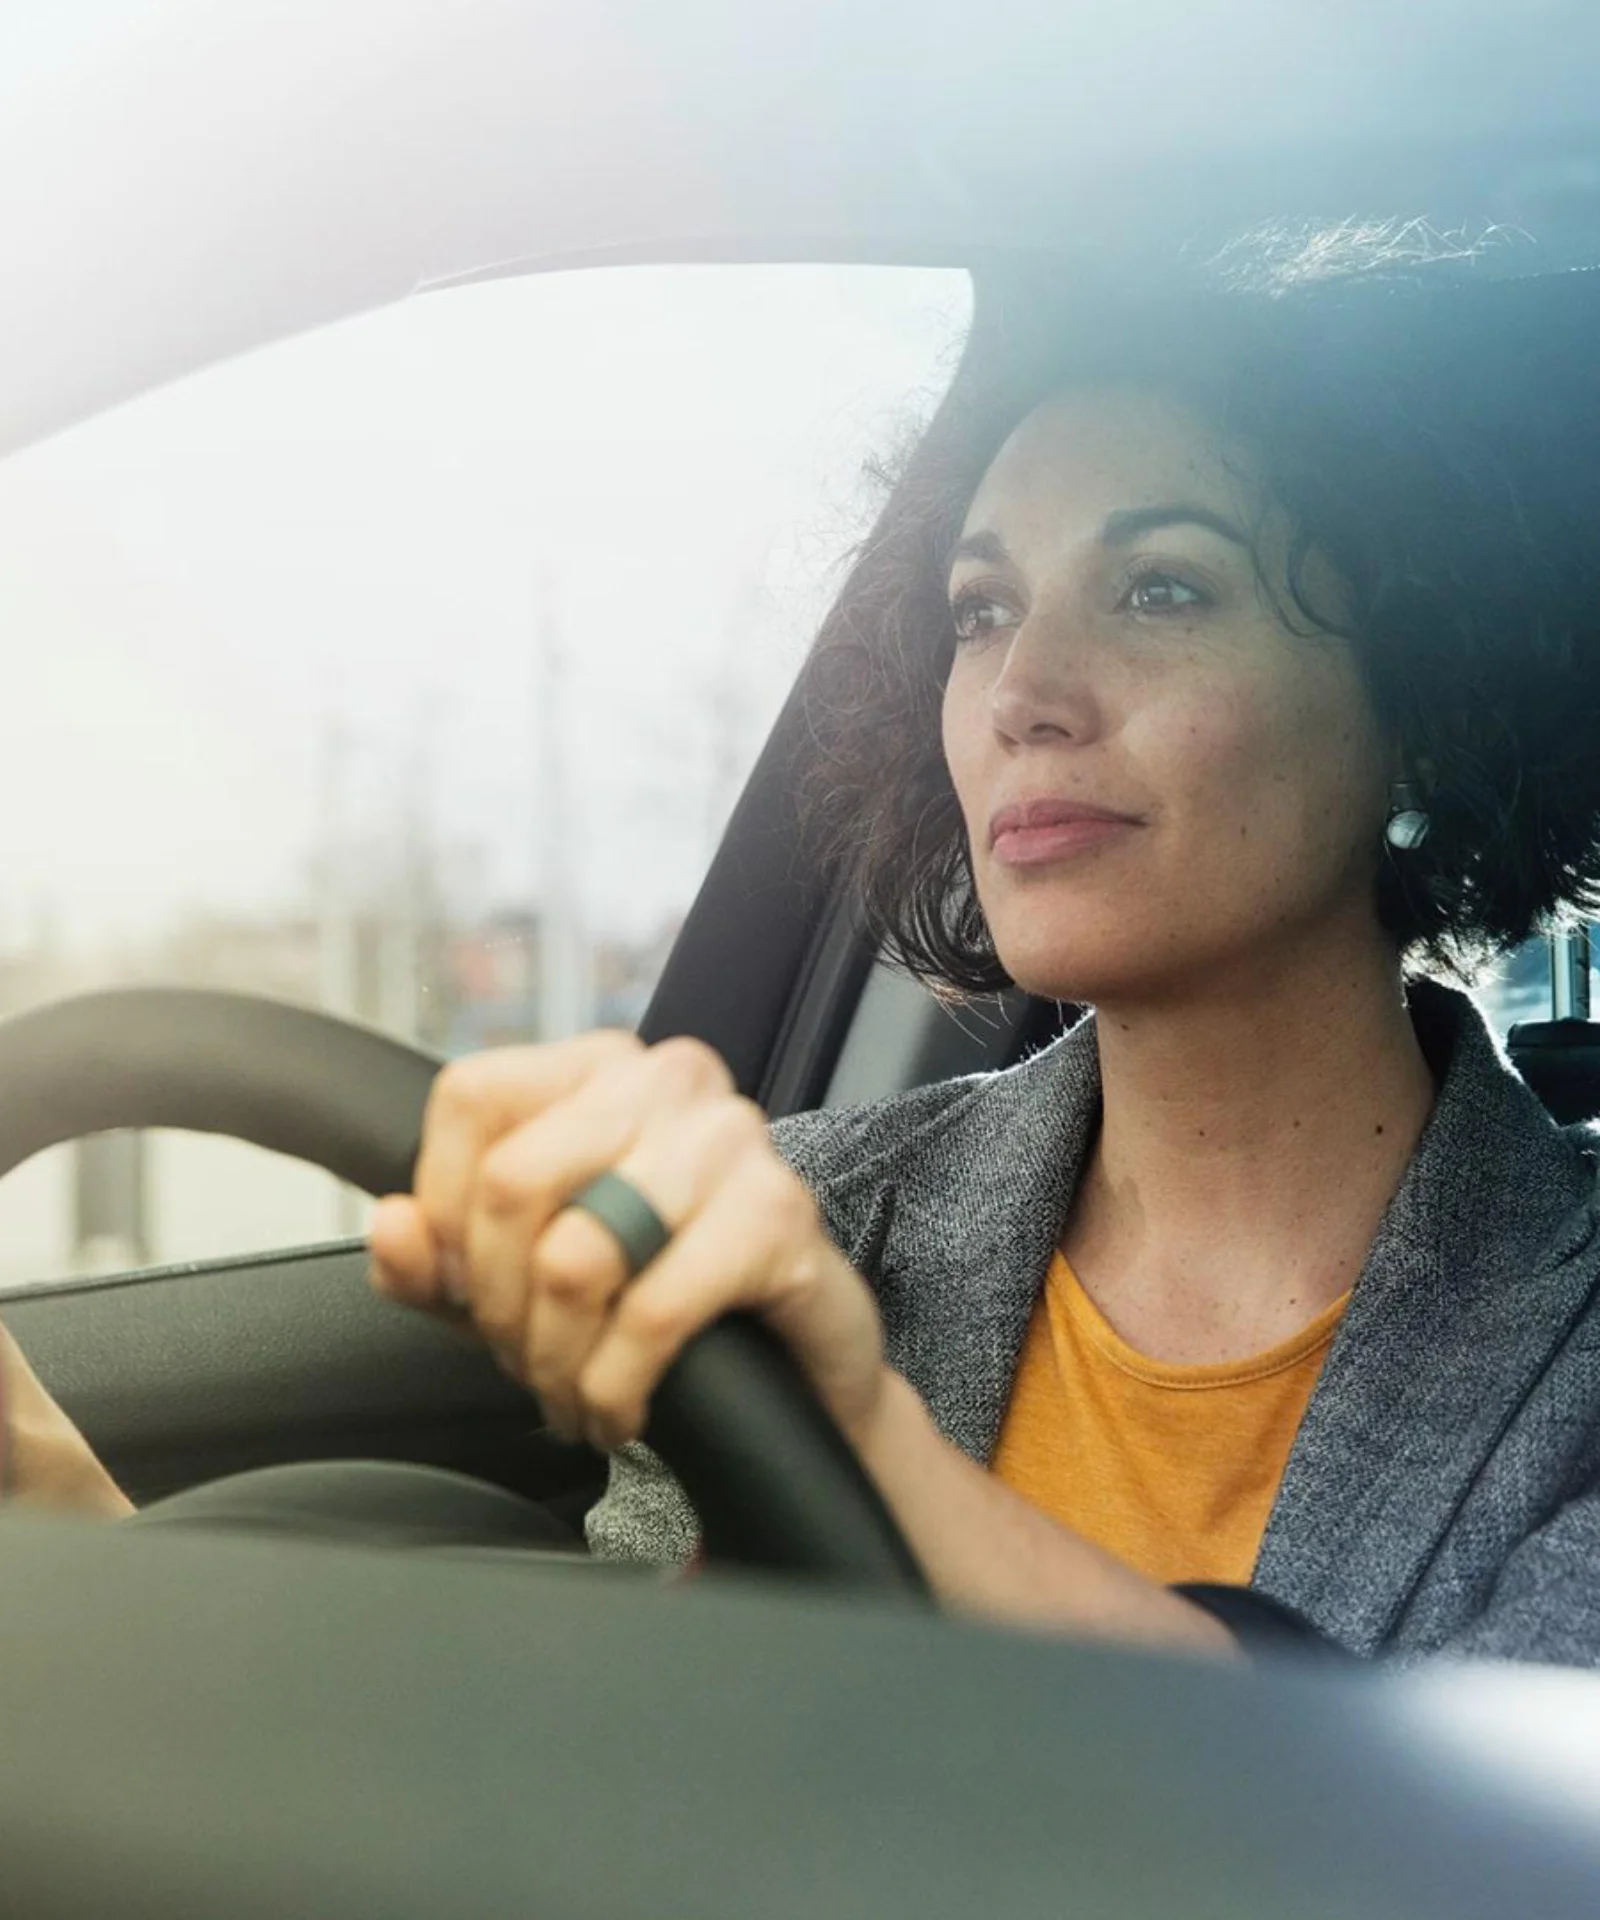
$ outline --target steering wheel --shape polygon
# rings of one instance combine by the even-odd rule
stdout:
[[[136,988],[87,993],[0,1022],[0,1176],[48,1146],[111,1129],[163,1127],[230,1136],[310,1163],[374,1195],[410,1190],[428,1091],[443,1062],[420,1050],[349,1021],[255,996],[207,990]],[[708,1556],[747,1567],[898,1592],[927,1593],[922,1573],[877,1491],[781,1343],[753,1318],[735,1314],[700,1333],[659,1384],[646,1437],[677,1475],[700,1516]]]

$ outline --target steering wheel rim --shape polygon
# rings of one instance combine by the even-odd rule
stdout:
[[[357,1023],[267,998],[217,990],[141,987],[87,993],[0,1021],[0,1177],[47,1147],[112,1129],[164,1127],[232,1137],[308,1162],[374,1195],[410,1190],[428,1092],[443,1063],[438,1057]],[[782,1344],[751,1316],[733,1315],[700,1333],[661,1380],[645,1438],[677,1475],[700,1517],[709,1558],[790,1576],[926,1597],[925,1577],[875,1487]]]

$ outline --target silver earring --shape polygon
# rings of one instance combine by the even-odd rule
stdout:
[[[1401,851],[1412,851],[1420,847],[1427,838],[1431,824],[1430,817],[1412,786],[1406,782],[1395,782],[1391,792],[1391,809],[1385,828],[1385,839],[1391,847]]]

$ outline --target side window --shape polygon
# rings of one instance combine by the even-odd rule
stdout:
[[[1503,1040],[1514,1024],[1552,1019],[1554,1012],[1553,978],[1551,944],[1544,936],[1536,936],[1505,957],[1477,987],[1474,995],[1493,1029]]]
[[[1493,1027],[1504,1038],[1515,1024],[1563,1019],[1600,1019],[1600,996],[1595,983],[1596,925],[1588,924],[1553,937],[1534,937],[1505,958],[1477,988],[1476,997]]]
[[[233,987],[323,1006],[448,1053],[636,1019],[872,499],[861,469],[935,400],[967,315],[964,274],[874,268],[617,268],[462,287],[279,345],[147,397],[0,464],[0,613],[8,670],[0,718],[0,1016],[99,985],[152,982]],[[222,1140],[153,1135],[99,1140],[46,1154],[0,1184],[0,1283],[310,1241],[358,1230],[362,1205],[321,1174]]]

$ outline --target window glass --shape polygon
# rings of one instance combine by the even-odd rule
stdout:
[[[1543,936],[1535,936],[1498,962],[1478,983],[1473,994],[1490,1024],[1502,1039],[1516,1023],[1549,1020],[1552,1016],[1552,975],[1550,945]]]
[[[965,275],[875,268],[710,267],[574,273],[461,287],[261,351],[128,405],[0,465],[0,617],[9,668],[0,726],[0,1015],[102,984],[158,981],[251,989],[347,1013],[445,1052],[636,1019],[873,496],[861,467],[932,405],[967,315]],[[0,1184],[0,1282],[312,1240],[357,1228],[360,1207],[323,1175],[223,1141],[157,1136],[55,1150]]]

